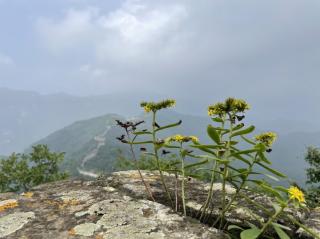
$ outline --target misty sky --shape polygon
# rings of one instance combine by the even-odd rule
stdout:
[[[130,91],[149,92],[182,98],[195,102],[209,103],[231,96],[245,98],[255,107],[262,109],[266,113],[289,118],[313,118],[320,117],[319,101],[320,71],[320,0],[297,1],[293,0],[243,1],[235,0],[163,0],[159,1],[143,0],[139,1],[83,0],[0,0],[0,87],[31,90],[43,93],[52,93],[63,92],[80,95],[106,94]]]

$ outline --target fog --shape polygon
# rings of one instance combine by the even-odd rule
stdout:
[[[226,1],[214,0],[194,1],[190,0],[182,1],[173,0],[163,1],[138,0],[133,1],[71,0],[44,1],[40,0],[0,0],[0,87],[34,91],[44,94],[49,94],[61,92],[79,96],[134,93],[141,94],[141,100],[154,94],[158,96],[178,98],[184,106],[180,109],[185,112],[189,110],[193,113],[203,113],[207,104],[232,96],[243,98],[252,104],[253,116],[263,118],[304,120],[312,122],[320,116],[320,110],[317,104],[320,100],[319,88],[320,58],[320,2],[316,0],[312,1],[281,1],[277,0],[261,1]]]

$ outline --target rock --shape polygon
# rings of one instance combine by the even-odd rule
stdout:
[[[303,222],[304,225],[308,227],[308,228],[312,230],[319,235],[320,235],[320,207],[318,207],[312,210],[311,211],[309,215]],[[308,236],[308,235],[303,228],[299,228],[298,233],[301,237],[305,236],[303,237],[313,238]]]
[[[36,217],[34,212],[16,212],[7,215],[0,218],[0,238],[2,238],[8,235],[12,234],[23,227],[26,224]]]
[[[127,194],[134,198],[149,199],[144,186],[141,181],[138,172],[134,170],[124,171],[116,172],[109,176],[102,177],[95,182],[97,184],[101,183],[105,186],[114,187],[123,191],[127,192]],[[243,198],[238,200],[232,208],[226,214],[226,220],[231,224],[235,224],[244,227],[248,227],[249,226],[248,222],[259,225],[259,221],[263,223],[268,219],[267,215],[260,209],[250,204]],[[197,217],[198,213],[206,199],[210,186],[207,184],[195,179],[191,179],[190,181],[186,181],[186,185],[187,191],[186,195],[187,213],[193,217]],[[154,171],[142,171],[144,178],[150,185],[150,187],[157,201],[165,205],[170,206],[166,194],[163,190],[158,172]],[[207,223],[211,226],[220,213],[221,203],[222,183],[215,183],[213,186],[213,198],[211,204],[210,214]],[[275,200],[265,195],[254,194],[248,191],[246,194],[247,196],[270,210],[274,210],[272,204]],[[285,213],[292,216],[296,219],[301,222],[305,221],[311,215],[315,215],[303,209],[297,209],[293,207],[285,208]],[[278,223],[284,225],[291,230],[285,232],[293,237],[301,234],[297,231],[299,227],[295,225],[285,217],[280,217]],[[164,173],[167,186],[172,193],[172,197],[174,195],[175,181],[175,176],[167,173]],[[235,189],[230,185],[226,185],[227,200],[230,200],[235,191]],[[315,223],[320,228],[320,223],[312,219],[309,219],[310,225]],[[181,210],[181,202],[180,204],[180,212]]]
[[[200,223],[196,218],[209,190],[209,185],[194,179],[186,182],[187,193],[186,197],[188,217],[184,217],[172,210],[160,182],[159,174],[155,172],[143,171],[145,181],[149,183],[157,202],[150,201],[137,171],[122,171],[106,176],[102,176],[93,181],[67,180],[37,186],[30,191],[22,194],[5,193],[0,195],[0,238],[14,239],[18,238],[47,239],[85,238],[104,239],[159,239],[164,238],[173,239],[177,238],[206,239],[218,239],[227,238],[225,234],[214,228]],[[260,209],[249,204],[241,198],[236,205],[226,214],[226,220],[231,224],[235,224],[246,227],[248,222],[254,223],[266,221],[267,217]],[[285,212],[294,217],[299,221],[303,222],[315,231],[319,232],[320,224],[319,220],[320,216],[319,209],[309,212],[290,208]],[[209,218],[210,226],[220,212],[221,184],[217,183],[213,186],[214,196],[212,203],[212,213]],[[293,238],[308,238],[303,230],[290,223],[284,218],[280,218],[278,222],[290,228],[289,234]],[[247,196],[271,209],[273,199],[263,195],[254,194],[247,192]],[[175,176],[165,173],[165,180],[170,191],[174,196]],[[232,186],[227,185],[227,200],[231,198],[235,191]],[[179,208],[181,212],[181,202]]]
[[[86,238],[99,239],[158,239],[165,238],[172,239],[176,238],[211,239],[219,239],[226,238],[223,233],[200,223],[192,218],[184,218],[165,205],[148,200],[142,197],[135,197],[128,191],[107,182],[113,181],[115,177],[113,176],[103,183],[99,181],[92,181],[66,180],[38,186],[32,189],[30,193],[18,194],[0,194],[0,204],[4,208],[0,213],[0,238],[15,239],[19,238],[46,239]],[[139,184],[139,179],[133,178],[133,185]]]

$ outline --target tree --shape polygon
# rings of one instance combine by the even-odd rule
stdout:
[[[319,202],[320,194],[320,149],[315,147],[311,146],[307,148],[307,152],[305,157],[306,163],[307,161],[310,167],[306,169],[307,177],[307,184],[311,185],[312,186],[308,189],[307,198],[309,201],[311,206],[316,206],[320,205],[320,200]]]
[[[31,154],[16,154],[14,153],[6,159],[0,160],[0,192],[13,191],[25,191],[29,189],[34,186],[44,183],[50,182],[67,178],[68,174],[64,172],[59,172],[59,165],[64,159],[64,153],[49,152],[50,151],[47,145],[37,145],[33,146]]]

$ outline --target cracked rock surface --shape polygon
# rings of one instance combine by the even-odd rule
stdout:
[[[136,238],[143,239],[158,239],[165,238],[172,239],[176,238],[207,239],[218,239],[226,238],[224,234],[214,229],[208,227],[191,218],[185,218],[175,213],[168,207],[164,205],[131,195],[126,191],[121,188],[110,186],[107,182],[103,185],[96,181],[65,180],[53,183],[41,185],[32,189],[31,193],[19,194],[10,193],[0,194],[0,205],[3,205],[3,209],[0,213],[0,238],[17,239],[15,238],[28,239],[37,239],[43,238],[50,239],[83,238],[106,239],[132,239]],[[132,181],[136,182],[135,177]]]

